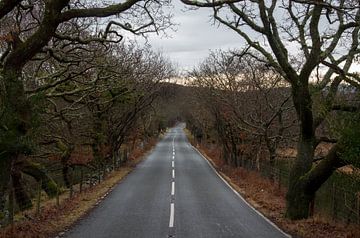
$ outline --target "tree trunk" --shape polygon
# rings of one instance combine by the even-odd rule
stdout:
[[[313,125],[312,101],[307,82],[305,82],[298,86],[293,84],[292,91],[294,104],[300,123],[300,135],[295,163],[290,173],[290,178],[288,190],[286,197],[287,202],[286,217],[295,220],[307,218],[309,215],[309,207],[310,203],[314,197],[314,192],[310,192],[306,191],[306,182],[303,177],[311,170],[313,162],[315,147],[315,133]]]
[[[31,112],[31,108],[24,91],[23,85],[20,78],[21,70],[15,68],[11,69],[3,70],[0,72],[5,88],[6,95],[2,95],[3,107],[3,111],[1,116],[0,135],[0,214],[4,209],[4,204],[6,192],[8,188],[11,176],[11,171],[15,160],[22,154],[29,154],[31,150],[28,136],[27,136],[30,126]]]
[[[228,150],[225,144],[223,144],[222,149],[221,158],[222,156],[221,160],[222,159],[226,165],[230,165],[231,161],[229,161],[229,159],[228,154],[229,156]]]
[[[70,188],[71,184],[69,173],[69,165],[67,164],[63,164],[62,171],[62,175],[64,183],[66,187],[66,188]]]
[[[20,210],[21,211],[23,211],[32,207],[32,202],[30,197],[26,191],[22,183],[23,181],[22,182],[21,172],[19,171],[14,171],[12,174],[12,181],[14,192],[16,203],[17,203]]]
[[[270,171],[269,176],[270,174],[269,178],[273,183],[275,179],[275,166],[276,156],[276,152],[274,148],[272,147],[267,149],[269,149],[269,159]]]
[[[62,170],[62,174],[65,185],[68,188],[70,188],[71,184],[69,173],[69,165],[70,167],[69,161],[71,157],[72,152],[74,151],[75,147],[74,145],[67,145],[63,144],[65,147],[62,148],[65,150],[61,156]]]
[[[2,95],[3,107],[0,124],[0,189],[0,213],[3,206],[2,204],[5,199],[5,192],[9,185],[10,177],[13,161],[21,155],[26,155],[31,153],[31,141],[28,135],[32,125],[31,124],[32,108],[27,98],[21,78],[22,69],[28,61],[46,45],[53,35],[57,27],[60,23],[58,17],[63,7],[67,5],[69,1],[60,1],[51,2],[47,1],[46,9],[40,26],[33,35],[23,42],[18,42],[17,46],[13,46],[13,48],[6,58],[0,71],[1,76],[1,80],[4,86],[4,94]]]
[[[309,169],[307,173],[306,173],[295,181],[291,181],[294,185],[289,187],[293,189],[287,193],[287,207],[286,216],[292,219],[302,219],[307,218],[310,214],[310,207],[315,198],[315,193],[321,186],[333,173],[336,169],[345,165],[346,165],[346,161],[341,160],[339,156],[341,147],[335,144],[332,148],[324,159],[323,159],[315,166]]]
[[[36,163],[32,163],[28,161],[24,161],[22,165],[22,172],[31,176],[38,182],[41,182],[42,189],[46,192],[47,195],[51,198],[56,196],[58,192],[58,187],[54,180],[47,175],[45,171],[44,172],[40,165]]]
[[[289,188],[286,196],[287,202],[287,207],[286,216],[294,220],[303,219],[308,217],[309,213],[309,205],[314,196],[314,193],[306,193],[306,182],[304,179],[304,175],[310,171],[312,166],[312,162],[314,154],[314,150],[313,141],[308,141],[300,140],[298,147],[298,154],[294,165],[290,174]]]
[[[1,155],[0,162],[0,224],[3,217],[5,209],[6,198],[7,190],[9,185],[11,173],[12,165],[12,161],[11,157],[8,157]]]

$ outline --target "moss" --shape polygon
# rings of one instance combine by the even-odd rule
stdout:
[[[37,180],[37,181],[42,183],[42,188],[46,193],[49,197],[53,197],[57,195],[58,187],[54,180],[50,177],[49,177],[40,164],[27,161],[25,161],[23,166],[22,171],[23,172],[31,176]]]
[[[48,180],[46,184],[45,182],[44,189],[49,197],[52,198],[56,196],[58,192],[59,189],[56,183],[52,180]]]
[[[67,150],[68,149],[66,145],[65,146],[65,142],[64,144],[61,140],[58,140],[56,144],[57,148],[63,152]]]

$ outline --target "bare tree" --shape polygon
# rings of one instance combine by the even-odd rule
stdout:
[[[217,120],[216,125],[218,128],[218,137],[224,137],[221,143],[226,144],[228,140],[232,144],[226,146],[231,155],[231,164],[238,165],[242,164],[239,157],[255,157],[254,159],[259,160],[260,156],[246,155],[242,152],[244,147],[257,146],[258,148],[248,151],[255,151],[264,152],[260,149],[264,143],[267,150],[270,165],[273,166],[275,161],[277,147],[289,140],[290,134],[290,128],[294,126],[293,109],[290,98],[290,91],[288,85],[282,83],[282,77],[277,73],[251,57],[239,57],[232,52],[225,52],[219,51],[211,53],[207,60],[196,70],[189,75],[192,84],[206,89],[198,89],[199,91],[209,92],[208,96],[203,94],[197,99],[205,101],[204,98],[209,98],[208,103]]]
[[[186,4],[201,7],[211,7],[213,11],[213,17],[219,23],[228,27],[237,33],[247,44],[249,49],[255,50],[262,55],[268,65],[276,69],[291,86],[292,98],[300,126],[297,158],[291,172],[290,184],[287,194],[287,205],[286,216],[292,219],[301,219],[309,216],[309,204],[314,198],[315,193],[318,189],[336,169],[351,162],[339,156],[344,153],[345,147],[340,144],[335,144],[324,159],[314,165],[314,151],[322,138],[317,136],[317,129],[329,115],[333,108],[335,99],[341,84],[345,82],[359,89],[359,76],[350,70],[359,52],[360,7],[358,1],[331,0],[308,1],[293,0],[289,1],[266,0],[254,1],[241,0],[237,1],[195,1],[181,0]],[[322,102],[323,106],[321,111],[315,111],[312,95],[317,92],[325,92]]]
[[[4,207],[5,192],[9,185],[10,176],[14,163],[22,157],[33,153],[34,149],[32,139],[37,128],[34,123],[35,105],[28,94],[37,94],[54,87],[58,90],[48,93],[47,97],[69,97],[93,87],[94,82],[73,79],[90,74],[93,67],[87,68],[86,64],[92,60],[91,54],[95,52],[92,48],[94,44],[107,45],[120,42],[126,32],[142,35],[152,32],[162,31],[171,25],[170,18],[161,8],[170,3],[166,1],[147,1],[131,0],[120,3],[107,3],[91,1],[70,1],[56,0],[42,1],[38,0],[20,1],[0,0],[0,18],[1,32],[0,57],[1,107],[0,152],[1,156],[0,165],[0,212]],[[36,80],[24,81],[36,75]],[[60,84],[67,85],[61,90]]]

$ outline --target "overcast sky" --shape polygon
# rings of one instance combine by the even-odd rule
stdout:
[[[213,10],[209,9],[201,9],[194,11],[187,11],[184,5],[179,0],[173,1],[175,7],[173,10],[174,16],[173,21],[178,24],[176,32],[167,32],[171,36],[168,38],[162,38],[154,34],[149,37],[149,42],[155,50],[159,50],[174,63],[178,64],[180,71],[191,69],[204,60],[211,50],[222,49],[230,49],[242,47],[242,38],[234,32],[220,25],[220,27],[213,25],[210,16]]]

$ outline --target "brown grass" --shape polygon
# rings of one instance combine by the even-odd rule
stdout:
[[[234,168],[224,164],[224,163],[220,158],[219,149],[217,148],[209,149],[205,147],[197,147],[213,165],[216,169],[231,185],[237,191],[255,208],[276,224],[283,230],[294,237],[313,238],[351,238],[360,237],[360,231],[359,227],[351,226],[326,220],[327,219],[316,216],[308,219],[297,221],[292,221],[284,217],[284,214],[286,203],[285,197],[286,189],[281,187],[267,179],[260,176],[260,174],[254,171],[248,171],[242,168]]]
[[[70,227],[78,220],[85,215],[101,201],[119,182],[129,174],[144,157],[144,154],[150,150],[155,145],[156,141],[152,140],[143,150],[137,149],[131,155],[127,164],[115,171],[107,175],[106,179],[99,184],[87,189],[81,193],[75,193],[71,200],[68,193],[62,194],[60,198],[60,207],[56,207],[54,200],[50,200],[43,203],[42,210],[38,218],[34,214],[34,209],[27,212],[26,216],[30,218],[22,221],[16,222],[12,225],[0,230],[0,237],[3,238],[17,237],[22,238],[38,238],[53,237]]]

